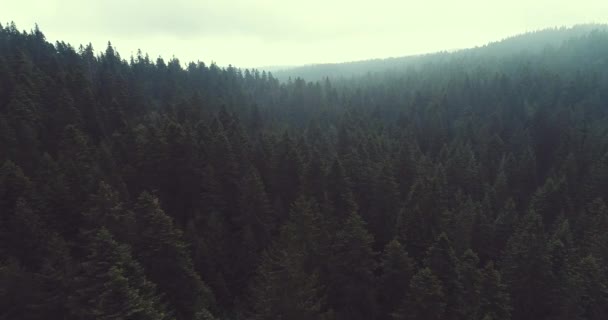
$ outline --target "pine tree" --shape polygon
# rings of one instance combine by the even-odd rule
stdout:
[[[17,147],[18,144],[16,135],[15,130],[13,127],[2,113],[0,113],[0,161],[4,162],[9,159],[13,159],[16,157]],[[2,62],[0,58],[0,65],[2,65]]]
[[[550,301],[554,310],[558,309],[563,306],[568,304],[570,293],[569,285],[568,285],[573,263],[578,258],[577,250],[574,245],[574,239],[570,227],[569,221],[563,218],[555,223],[556,227],[548,241],[547,248],[551,261],[551,271],[553,276],[553,280],[545,295],[545,300]]]
[[[605,274],[602,270],[597,260],[593,256],[589,255],[580,260],[575,266],[570,280],[571,284],[569,294],[572,297],[569,314],[571,319],[602,319],[608,311],[608,286]]]
[[[17,259],[5,259],[0,262],[0,319],[26,319],[30,320],[39,319],[58,319],[60,317],[50,318],[48,314],[41,314],[36,311],[34,305],[41,302],[44,297],[41,284],[32,273],[27,271],[19,262]],[[60,311],[58,316],[61,316]]]
[[[606,194],[607,187],[606,180],[608,176],[608,153],[606,153],[599,159],[597,159],[590,169],[586,180],[583,185],[584,187],[584,192],[583,196],[585,201],[588,202],[592,201],[597,198],[601,198],[605,200],[607,198],[608,194]]]
[[[494,264],[490,261],[483,269],[481,273],[480,286],[480,294],[479,319],[507,320],[511,319],[511,307],[509,294],[507,288],[503,282],[499,271],[494,268]]]
[[[7,159],[0,168],[0,208],[3,215],[6,215],[14,209],[17,201],[20,197],[26,197],[31,195],[32,188],[30,179],[24,174],[21,168],[13,162]]]
[[[503,156],[499,170],[495,179],[492,186],[494,191],[495,197],[494,210],[500,210],[505,204],[505,203],[509,198],[510,193],[508,181],[505,170],[505,164],[506,160]]]
[[[532,211],[524,217],[522,223],[509,240],[501,264],[501,272],[504,276],[505,282],[509,287],[513,305],[513,319],[537,319],[549,313],[551,309],[551,299],[545,299],[544,295],[549,292],[553,279],[550,256],[547,247],[547,242],[541,217]]]
[[[410,188],[414,183],[417,172],[416,156],[418,155],[419,150],[411,144],[415,143],[415,138],[408,136],[402,138],[403,144],[400,148],[397,160],[396,169],[397,181],[402,195],[406,195],[410,193]]]
[[[0,240],[3,245],[0,249],[0,257],[6,258],[6,264],[3,268],[0,262],[0,281],[5,290],[0,290],[0,300],[8,302],[0,309],[7,310],[6,318],[23,319],[49,319],[49,314],[58,318],[65,314],[66,280],[72,262],[69,256],[69,250],[64,240],[48,228],[37,213],[28,204],[23,198],[19,198],[16,205],[15,211],[9,220],[8,228],[9,232],[5,233]],[[5,318],[0,312],[0,317]]]
[[[313,150],[311,155],[310,160],[306,168],[303,181],[303,192],[314,198],[317,203],[325,203],[326,177],[326,171],[321,154],[317,150]]]
[[[459,254],[472,247],[472,238],[476,217],[481,214],[480,204],[474,201],[469,197],[464,197],[462,193],[459,192],[454,196],[456,204],[454,209],[444,212],[442,216],[442,228],[455,245],[455,251]]]
[[[230,278],[231,263],[234,259],[229,243],[234,239],[228,236],[229,232],[227,217],[227,206],[223,197],[218,179],[212,167],[208,165],[203,168],[202,176],[200,201],[198,207],[200,211],[188,225],[188,237],[192,243],[193,263],[196,269],[203,279],[208,279],[208,284],[213,290],[220,308],[227,309],[233,309],[233,295],[228,286]]]
[[[410,294],[399,311],[393,314],[393,319],[398,320],[404,319],[419,320],[437,320],[444,319],[446,303],[444,293],[440,281],[429,268],[422,268],[413,277],[410,282],[409,289]]]
[[[61,166],[66,178],[67,186],[74,197],[75,201],[81,202],[86,200],[87,196],[95,191],[99,178],[99,169],[95,160],[95,150],[90,144],[88,137],[79,129],[72,125],[68,125],[64,130],[62,139],[59,146],[59,150],[58,162]],[[77,220],[78,217],[71,217],[71,219]],[[76,232],[75,228],[69,232]]]
[[[290,214],[290,218],[282,228],[280,236],[264,254],[260,265],[257,270],[251,291],[251,312],[254,319],[329,319],[331,315],[327,309],[325,291],[320,281],[319,272],[322,268],[321,262],[326,259],[328,240],[318,209],[313,201],[300,198],[293,204]]]
[[[501,255],[506,247],[508,241],[514,232],[519,221],[519,214],[517,211],[515,202],[511,199],[506,201],[504,208],[503,207],[499,212],[494,222],[494,232],[493,243],[496,248]]]
[[[537,178],[536,156],[534,152],[531,148],[526,149],[516,158],[512,155],[507,161],[507,175],[509,178],[509,188],[518,204],[526,203],[530,198],[537,186]]]
[[[329,260],[328,288],[328,300],[330,307],[334,309],[337,319],[368,319],[376,316],[376,307],[374,301],[374,291],[375,281],[373,272],[375,268],[375,253],[372,248],[373,238],[367,231],[364,222],[357,213],[350,213],[342,228],[335,236],[331,250],[332,254]]]
[[[50,235],[40,218],[32,209],[23,198],[18,198],[15,210],[8,223],[8,234],[6,238],[3,242],[6,246],[5,250],[9,256],[16,257],[25,266],[31,270],[38,270],[42,265],[42,261],[45,256],[45,242]]]
[[[372,181],[369,210],[367,218],[370,231],[376,240],[376,247],[382,247],[390,241],[396,234],[396,224],[402,205],[397,183],[390,167],[385,164],[381,168],[379,173],[375,173]]]
[[[219,127],[213,136],[209,151],[209,160],[212,167],[216,183],[219,188],[217,194],[223,201],[223,213],[229,221],[235,217],[238,213],[238,201],[230,200],[236,195],[238,195],[239,173],[239,167],[235,152],[225,132]]]
[[[33,181],[36,185],[36,205],[47,225],[58,232],[71,229],[68,225],[73,223],[69,217],[76,214],[78,204],[73,200],[73,195],[68,188],[66,178],[59,165],[47,152],[42,157],[40,164],[36,173],[33,177]]]
[[[590,254],[603,262],[608,261],[608,235],[604,231],[608,226],[608,208],[601,198],[598,198],[586,205],[585,210],[578,216],[578,220],[575,229],[575,233],[580,243],[580,249],[585,254]]]
[[[470,145],[460,145],[456,146],[451,146],[452,149],[446,163],[446,176],[448,187],[452,192],[451,193],[459,189],[463,190],[468,195],[478,200],[481,196],[481,186],[478,166],[475,157],[475,155]]]
[[[400,232],[405,235],[409,241],[405,242],[408,250],[416,259],[423,259],[427,250],[435,241],[441,232],[441,216],[448,210],[444,191],[447,190],[445,186],[445,177],[443,173],[443,169],[441,167],[434,169],[434,176],[430,177],[426,176],[420,177],[413,185],[408,196],[406,206],[400,218],[403,225]]]
[[[147,276],[158,285],[158,290],[166,295],[166,299],[170,306],[175,309],[177,319],[204,319],[209,313],[208,309],[213,307],[214,299],[210,291],[194,270],[190,256],[183,240],[181,231],[174,226],[171,218],[166,215],[161,208],[158,199],[144,191],[139,197],[134,211],[137,223],[137,240],[134,246],[137,260],[141,262]]]
[[[569,208],[565,179],[562,178],[556,181],[550,177],[546,181],[544,185],[537,190],[531,202],[531,209],[538,213],[543,218],[543,222],[548,226],[551,226],[556,220],[558,216],[562,213],[570,211]]]
[[[316,273],[310,274],[303,270],[302,266],[297,257],[286,251],[274,252],[270,251],[265,254],[263,261],[258,269],[258,275],[254,283],[252,294],[254,301],[252,313],[253,319],[294,319],[311,320],[324,318],[322,289]]]
[[[102,181],[99,185],[97,193],[90,196],[88,203],[89,209],[84,212],[84,232],[94,231],[102,227],[107,229],[120,241],[127,243],[131,243],[134,239],[135,219],[134,214],[125,208],[119,197],[118,193],[112,189],[110,185]]]
[[[381,319],[390,319],[391,313],[396,312],[398,308],[405,299],[409,299],[409,283],[415,272],[415,263],[413,259],[408,256],[408,254],[398,240],[394,239],[385,246],[382,261],[382,274],[380,278],[378,290],[379,302],[379,306],[382,311]]]
[[[340,161],[337,158],[333,163],[327,177],[327,197],[332,209],[333,215],[340,220],[346,218],[352,213],[358,211],[358,206],[355,202],[350,179],[347,177]]]
[[[424,255],[433,242],[434,237],[437,227],[428,222],[428,215],[423,212],[420,207],[416,206],[413,210],[403,209],[400,213],[397,226],[399,231],[398,235],[401,242],[405,244],[407,251],[412,253],[413,258],[418,259],[424,258]]]
[[[259,262],[259,259],[263,251],[270,243],[273,231],[276,230],[276,218],[274,215],[265,191],[264,185],[255,168],[250,168],[248,173],[241,181],[239,185],[239,213],[233,221],[235,229],[233,241],[237,242],[234,246],[234,260],[229,263],[236,268],[231,278],[237,283],[240,283],[241,287],[245,287]]]
[[[300,193],[302,186],[303,163],[299,151],[295,146],[293,140],[286,132],[277,146],[276,152],[274,155],[273,163],[275,171],[271,185],[273,194],[279,197],[274,201],[279,201],[280,205],[277,212],[282,209],[287,213],[290,204],[294,202]]]
[[[71,294],[68,301],[70,312],[75,319],[140,319],[144,320],[153,319],[171,319],[161,303],[154,284],[147,280],[140,265],[132,258],[128,247],[117,243],[108,230],[103,228],[91,236],[88,255],[82,264],[78,275],[73,281]]]
[[[444,290],[446,306],[445,307],[446,316],[450,319],[461,319],[464,313],[462,300],[463,296],[463,286],[461,282],[461,276],[458,268],[459,262],[451,245],[450,240],[443,232],[438,238],[435,244],[428,249],[426,258],[424,261],[424,266],[430,269],[440,282]]]
[[[8,252],[14,249],[9,245],[11,236],[18,236],[11,231],[10,223],[14,216],[19,200],[25,201],[26,199],[31,198],[32,192],[32,187],[30,179],[25,176],[22,170],[11,161],[7,160],[0,168],[0,256],[8,256]]]
[[[479,259],[473,251],[469,249],[470,250],[465,251],[460,260],[459,273],[460,273],[463,292],[462,300],[463,302],[463,311],[464,319],[477,319],[479,314],[480,301],[481,271],[478,269]]]
[[[483,263],[497,257],[500,254],[497,251],[496,244],[494,240],[495,232],[494,225],[483,209],[478,212],[474,218],[471,233],[471,249],[478,254],[481,261]]]
[[[165,175],[162,179],[162,184],[159,190],[159,196],[166,208],[167,212],[171,212],[173,217],[179,225],[185,225],[188,220],[192,218],[195,213],[195,205],[198,201],[199,192],[198,187],[200,184],[201,175],[199,169],[199,163],[201,160],[201,152],[196,140],[194,132],[187,126],[183,126],[173,120],[166,119],[167,123],[163,127],[163,135],[167,141],[166,160],[168,165],[165,169]]]

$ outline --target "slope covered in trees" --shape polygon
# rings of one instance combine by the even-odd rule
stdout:
[[[38,29],[22,33],[13,24],[0,27],[0,319],[459,319],[602,319],[608,312],[608,126],[608,32],[600,30],[578,34],[561,44],[536,50],[499,55],[472,50],[471,54],[440,57],[402,72],[389,72],[343,80],[308,82],[300,78],[282,83],[268,73],[192,62],[184,67],[178,60],[151,59],[143,54],[125,59],[110,45],[98,56],[89,45],[76,49],[65,43],[50,44]]]
[[[332,79],[350,79],[363,76],[369,73],[374,74],[383,74],[389,71],[402,73],[411,68],[418,68],[426,64],[431,64],[440,61],[448,61],[493,56],[505,58],[504,57],[522,52],[538,53],[549,47],[558,47],[571,38],[583,36],[594,30],[608,31],[608,26],[600,24],[584,24],[566,28],[566,27],[538,30],[515,36],[470,49],[463,49],[426,54],[349,62],[317,64],[291,67],[272,67],[274,76],[283,81],[300,77],[312,81],[322,80],[328,77]],[[408,39],[399,39],[399,41],[408,41]]]

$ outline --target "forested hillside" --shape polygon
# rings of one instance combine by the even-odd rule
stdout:
[[[485,320],[604,319],[608,308],[608,31],[589,31],[543,49],[498,55],[474,50],[465,55],[446,54],[406,70],[377,73],[345,80],[306,81],[300,78],[282,83],[266,72],[151,58],[143,54],[124,58],[110,45],[98,56],[91,46],[76,48],[62,42],[50,44],[39,29],[24,33],[13,24],[0,27],[0,319],[178,319],[413,319]]]
[[[290,78],[294,79],[299,77],[312,81],[322,80],[328,77],[334,79],[351,79],[369,74],[383,74],[388,71],[402,73],[412,68],[418,68],[426,64],[455,59],[472,59],[476,57],[505,57],[523,52],[532,53],[539,53],[548,47],[560,46],[565,41],[571,38],[583,36],[595,30],[602,31],[608,31],[608,25],[596,24],[583,24],[567,28],[565,27],[539,30],[511,37],[479,47],[474,48],[448,51],[418,55],[338,63],[317,64],[297,67],[274,67],[274,74],[278,79],[286,81]],[[408,41],[408,38],[401,41]]]

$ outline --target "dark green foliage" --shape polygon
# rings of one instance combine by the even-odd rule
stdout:
[[[542,217],[544,222],[548,225],[552,225],[552,224],[561,213],[561,215],[571,210],[567,201],[568,200],[566,187],[564,178],[557,181],[551,178],[548,178],[543,186],[538,189],[531,202],[531,208],[537,212]]]
[[[330,319],[332,313],[327,310],[325,290],[319,280],[319,271],[323,268],[322,261],[326,258],[328,237],[324,230],[323,223],[317,207],[313,202],[300,197],[292,207],[288,221],[283,227],[279,237],[263,255],[251,290],[252,308],[251,312],[254,319]]]
[[[443,319],[445,315],[445,308],[446,304],[443,289],[439,280],[429,268],[423,268],[411,279],[409,287],[410,295],[400,310],[393,314],[393,319],[401,319],[424,320],[422,319],[436,320]]]
[[[0,209],[5,215],[14,210],[18,199],[22,197],[28,196],[31,191],[31,181],[26,177],[21,169],[11,161],[7,159],[0,169]]]
[[[2,244],[0,256],[5,260],[0,265],[0,279],[1,284],[0,299],[3,303],[0,307],[3,311],[0,315],[1,319],[48,319],[50,314],[59,316],[67,313],[66,302],[68,290],[67,285],[68,274],[73,265],[69,255],[69,251],[64,240],[46,226],[41,218],[21,197],[17,202],[14,214],[9,218],[8,228],[0,239]]]
[[[480,285],[479,291],[480,297],[479,303],[478,319],[485,319],[506,320],[511,319],[511,307],[509,294],[507,288],[503,282],[499,271],[495,269],[493,263],[489,262],[481,272]]]
[[[578,220],[577,228],[575,231],[578,239],[580,239],[580,247],[584,254],[590,254],[602,261],[608,261],[608,235],[605,231],[608,226],[608,208],[601,198],[597,198],[586,206],[585,210],[579,215]]]
[[[573,299],[568,302],[569,309],[565,314],[571,319],[602,319],[608,311],[608,291],[605,273],[601,268],[597,261],[593,256],[589,255],[580,260],[574,267],[572,273],[569,278],[570,284],[570,295]]]
[[[366,229],[365,223],[357,213],[351,213],[346,219],[340,230],[335,234],[328,263],[328,282],[327,287],[328,301],[336,313],[336,319],[367,319],[375,317],[376,313],[375,297],[375,281],[373,272],[375,268],[375,253],[372,248],[373,238]]]
[[[606,26],[583,26],[532,33],[475,49],[424,56],[335,66],[345,77],[320,77],[326,65],[295,70],[321,79],[295,77],[283,83],[268,72],[194,63],[150,58],[141,52],[126,60],[109,44],[99,56],[90,44],[76,50],[65,42],[48,43],[39,28],[24,33],[11,24],[0,28],[0,319],[419,319],[540,320],[604,318],[607,312],[608,214],[608,135],[606,129],[608,93],[608,34]]]
[[[463,311],[463,319],[475,319],[479,318],[479,310],[481,295],[481,279],[482,275],[480,270],[478,269],[479,259],[475,253],[471,250],[466,250],[460,260],[459,272],[460,274],[462,286],[462,299],[463,303],[462,307]]]
[[[445,300],[445,308],[446,316],[450,319],[460,319],[465,312],[463,306],[463,298],[465,298],[465,294],[463,285],[461,281],[461,277],[459,268],[459,262],[451,245],[450,241],[446,235],[442,233],[437,240],[434,245],[429,248],[426,259],[424,261],[425,267],[429,268],[437,278],[443,289]],[[472,290],[472,288],[467,289]]]
[[[91,235],[88,248],[89,253],[80,267],[71,287],[71,293],[68,300],[69,310],[75,319],[172,319],[164,309],[156,292],[155,285],[145,277],[143,269],[131,256],[129,248],[125,245],[118,244],[107,229],[101,229],[96,233]]]
[[[17,260],[12,259],[0,264],[0,319],[59,319],[68,313],[65,307],[64,301],[66,298],[67,292],[61,282],[56,281],[47,275],[30,272],[23,267]],[[51,315],[58,315],[57,317],[49,316]]]
[[[277,222],[269,202],[264,185],[260,177],[255,168],[250,168],[248,173],[244,176],[239,185],[239,213],[234,220],[235,227],[234,236],[237,242],[235,246],[236,250],[234,253],[236,259],[233,263],[239,266],[236,271],[234,277],[240,278],[240,284],[244,287],[258,264],[262,251],[267,248],[271,240],[272,231],[276,229]]]
[[[358,208],[353,196],[351,182],[339,160],[335,160],[332,165],[327,178],[327,198],[333,210],[332,212],[334,216],[340,219],[344,219],[352,213],[356,212]]]
[[[513,317],[517,319],[535,319],[549,315],[552,310],[551,300],[546,297],[551,292],[554,279],[548,245],[541,217],[531,210],[524,218],[519,228],[509,240],[501,265],[501,272],[509,285],[513,304]]]
[[[402,208],[402,202],[397,183],[390,167],[383,164],[378,173],[373,174],[374,177],[370,187],[365,189],[372,191],[370,196],[369,207],[366,214],[370,231],[376,236],[376,247],[382,247],[388,243],[396,234],[397,230],[396,225],[399,213]]]
[[[272,192],[277,195],[274,200],[279,204],[278,210],[288,211],[289,206],[297,197],[302,187],[302,183],[303,165],[299,152],[296,148],[293,141],[286,132],[276,146],[276,155],[273,162],[274,170],[274,177],[271,181]]]
[[[109,230],[120,241],[128,243],[134,241],[135,223],[135,216],[132,212],[125,208],[119,197],[118,193],[113,190],[111,186],[104,182],[101,182],[96,194],[93,194],[88,201],[89,209],[84,212],[83,232],[86,233],[97,230],[98,228],[103,227]]]
[[[493,244],[501,255],[506,246],[508,241],[513,233],[515,229],[518,224],[519,217],[519,213],[516,208],[514,203],[510,198],[505,204],[503,208],[499,211],[496,218],[494,222],[494,227]]]
[[[145,191],[139,196],[134,210],[137,222],[137,234],[134,246],[137,260],[141,262],[146,272],[147,277],[157,284],[160,290],[167,293],[167,300],[175,309],[176,319],[203,319],[209,313],[208,308],[213,307],[213,295],[193,269],[192,261],[183,240],[181,231],[174,226],[170,217],[166,215],[160,207],[159,200]]]
[[[415,272],[415,263],[413,259],[408,256],[408,254],[398,240],[394,239],[385,246],[382,261],[382,275],[380,279],[378,297],[379,295],[379,306],[381,310],[381,319],[390,319],[393,312],[397,312],[402,303],[407,299],[411,298],[409,290],[410,281]]]

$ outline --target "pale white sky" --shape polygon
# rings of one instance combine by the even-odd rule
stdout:
[[[149,0],[0,0],[0,23],[15,21],[19,29],[31,30],[36,22],[50,41],[63,40],[76,46],[90,42],[98,50],[104,50],[109,39],[125,59],[140,48],[154,58],[160,55],[167,59],[174,55],[182,61],[214,61],[221,65],[233,64],[239,67],[252,67],[350,61],[422,53],[480,45],[512,35],[548,27],[567,26],[583,23],[608,23],[608,0],[579,0],[575,1],[555,0],[379,0],[369,1],[347,0],[175,0],[168,1]]]

